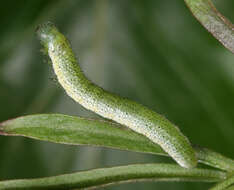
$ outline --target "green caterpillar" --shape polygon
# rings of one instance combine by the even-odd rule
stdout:
[[[196,167],[197,161],[194,150],[192,148],[188,140],[180,131],[176,126],[160,115],[141,105],[135,102],[108,92],[104,90],[87,79],[78,65],[69,43],[65,37],[57,29],[52,23],[48,22],[37,27],[37,34],[42,44],[46,49],[52,61],[53,68],[60,84],[61,84],[69,96],[86,108],[95,112],[104,117],[115,121],[130,128],[136,132],[144,135],[154,142],[158,144],[175,160],[183,167],[188,168]]]

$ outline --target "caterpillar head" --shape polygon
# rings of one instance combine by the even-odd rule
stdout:
[[[48,47],[53,44],[54,45],[53,43],[60,43],[64,41],[65,39],[65,38],[58,30],[53,23],[49,22],[47,22],[45,23],[40,25],[36,28],[36,32],[39,39],[41,43],[45,48],[45,52],[46,51],[50,48]]]
[[[46,22],[46,23],[39,25],[36,29],[36,33],[40,41],[44,47],[48,47],[48,44],[56,37],[56,33],[58,32],[56,28],[53,23],[49,22]]]

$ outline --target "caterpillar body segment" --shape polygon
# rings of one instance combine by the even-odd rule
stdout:
[[[78,64],[74,54],[73,53],[69,43],[64,36],[57,29],[52,23],[49,22],[38,26],[37,33],[41,42],[48,52],[48,54],[52,61],[53,68],[59,82],[63,87],[68,95],[84,107],[104,117],[115,121],[130,128],[138,133],[143,134],[155,143],[159,144],[169,155],[183,167],[188,168],[196,167],[197,161],[194,151],[191,146],[188,140],[175,125],[168,121],[167,119],[142,105],[128,99],[109,93],[86,78]]]

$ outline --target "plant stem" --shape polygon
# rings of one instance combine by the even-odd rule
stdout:
[[[233,189],[234,187],[234,186],[230,186],[234,184],[234,175],[232,175],[232,176],[225,180],[219,183],[210,189],[211,190],[223,190],[229,188],[227,187],[231,187],[228,189]]]
[[[226,190],[234,190],[234,185],[231,186],[225,189]]]
[[[196,154],[199,160],[199,162],[216,168],[227,171],[232,172],[234,171],[234,162],[233,160],[226,157],[218,153],[213,151],[206,148],[198,147],[194,147],[195,151],[196,149]]]
[[[53,190],[51,189],[61,190],[85,188],[97,188],[104,185],[109,185],[119,183],[124,183],[140,181],[147,181],[151,180],[156,181],[192,181],[213,182],[217,182],[226,178],[226,174],[220,171],[209,169],[200,169],[196,168],[192,169],[186,169],[174,164],[136,164],[134,165],[122,166],[109,168],[95,169],[87,171],[83,171],[71,174],[67,174],[58,176],[44,178],[32,179],[13,180],[1,181],[0,184],[0,190],[23,190],[27,189],[34,190]]]
[[[187,5],[188,6],[192,13],[203,26],[218,40],[228,49],[233,53],[234,53],[234,25],[217,10],[213,4],[211,0],[184,0]]]

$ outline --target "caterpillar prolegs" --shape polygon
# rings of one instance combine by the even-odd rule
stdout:
[[[37,27],[37,34],[43,46],[45,47],[52,62],[53,68],[59,82],[65,90],[67,94],[77,102],[86,108],[104,117],[115,121],[130,128],[131,129],[136,132],[144,135],[154,142],[158,144],[176,161],[183,167],[187,168],[191,168],[196,166],[197,161],[194,150],[192,148],[188,140],[180,131],[177,127],[162,116],[140,104],[130,100],[108,92],[96,85],[86,78],[78,64],[74,54],[73,53],[69,43],[65,37],[57,29],[52,23],[48,22]]]

